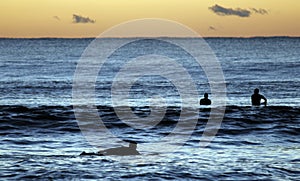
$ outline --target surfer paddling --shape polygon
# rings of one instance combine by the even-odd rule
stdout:
[[[96,153],[89,153],[83,152],[79,155],[96,155],[101,156],[116,155],[120,156],[135,155],[140,155],[140,153],[136,150],[137,148],[137,143],[130,140],[129,145],[128,147],[121,146],[123,147],[112,148],[104,150],[99,151]]]

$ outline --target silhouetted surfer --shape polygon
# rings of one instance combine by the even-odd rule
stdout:
[[[124,156],[129,155],[140,155],[140,153],[136,150],[137,146],[137,143],[132,141],[129,143],[129,147],[122,147],[112,148],[100,151],[96,153],[89,153],[83,152],[79,155],[97,155],[101,156],[114,155]]]
[[[203,97],[200,101],[200,105],[211,105],[211,101],[212,100],[208,99],[208,95],[206,92],[204,95],[204,99]]]
[[[260,106],[261,104],[261,99],[265,100],[264,101],[263,105],[264,103],[265,107],[267,104],[267,100],[263,95],[259,94],[259,90],[257,87],[254,91],[254,93],[251,97],[252,105],[255,106]]]

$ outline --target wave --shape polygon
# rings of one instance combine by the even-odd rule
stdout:
[[[245,106],[227,106],[225,112],[221,128],[218,134],[247,134],[250,132],[258,132],[274,130],[281,134],[298,135],[300,134],[300,107],[280,106],[257,107]],[[55,132],[80,132],[74,113],[73,106],[46,106],[32,107],[20,106],[2,105],[0,108],[0,135],[11,134],[17,134],[25,130],[27,130],[52,133]],[[115,112],[113,107],[107,106],[97,106],[99,113],[99,115],[109,129],[114,129],[125,130],[133,132],[130,128],[131,127],[120,120]],[[163,127],[168,127],[171,131],[179,120],[181,113],[181,107],[173,107],[168,107],[164,116],[158,124],[152,129],[159,129]],[[210,114],[210,108],[201,108],[199,111],[198,123],[196,132],[201,133],[203,130]],[[142,119],[151,113],[151,109],[148,107],[132,107],[132,112]],[[188,121],[193,118],[186,117],[188,118],[183,118],[184,121]]]

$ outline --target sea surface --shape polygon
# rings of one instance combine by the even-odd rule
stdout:
[[[0,143],[0,180],[49,180],[104,179],[117,180],[121,179],[136,180],[178,179],[227,180],[300,180],[300,66],[300,38],[280,37],[256,38],[206,38],[205,40],[219,61],[223,71],[226,88],[226,107],[215,105],[211,107],[197,107],[196,115],[190,104],[185,105],[181,101],[180,90],[176,88],[176,83],[159,76],[144,76],[133,83],[128,93],[129,101],[119,100],[117,106],[111,102],[111,88],[113,79],[124,65],[124,61],[144,50],[157,50],[163,42],[150,39],[142,39],[135,45],[125,47],[109,58],[94,81],[95,103],[94,107],[110,133],[105,137],[98,138],[102,146],[96,147],[81,129],[82,120],[75,116],[74,103],[72,97],[74,76],[82,55],[93,39],[57,39],[53,38],[31,39],[0,39]],[[210,84],[204,71],[190,62],[189,56],[181,54],[175,49],[164,47],[170,55],[175,55],[193,79],[199,96],[190,98],[199,101],[205,92],[208,92],[213,103],[219,98],[211,94]],[[95,152],[109,145],[120,146],[128,146],[123,143],[112,143],[111,134],[122,140],[129,140],[138,142],[137,150],[142,154],[135,156],[79,156],[82,151]],[[197,120],[193,128],[183,126],[173,138],[177,140],[186,135],[188,139],[176,150],[170,150],[171,143],[165,142],[164,146],[147,150],[144,146],[170,135],[181,120],[185,123],[191,122]],[[223,107],[225,111],[222,123],[211,143],[205,147],[200,147],[200,142],[209,119],[210,114],[222,113]],[[137,116],[139,122],[150,116],[157,122],[154,126],[138,122],[134,125],[124,123],[115,110],[125,108],[128,103],[133,114]],[[268,99],[268,106],[251,107],[250,97],[255,88],[259,88],[261,93]],[[108,44],[114,44],[121,39],[105,39]],[[180,40],[188,43],[196,40],[187,38]],[[175,69],[171,67],[167,69],[176,75]],[[164,115],[156,114],[150,114],[157,110]],[[193,49],[193,43],[190,43],[189,49]]]

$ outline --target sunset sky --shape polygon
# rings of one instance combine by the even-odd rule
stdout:
[[[1,0],[0,13],[0,37],[95,37],[105,30],[113,26],[126,21],[143,18],[162,18],[176,21],[185,25],[196,31],[202,36],[244,37],[255,36],[300,36],[300,0]]]

